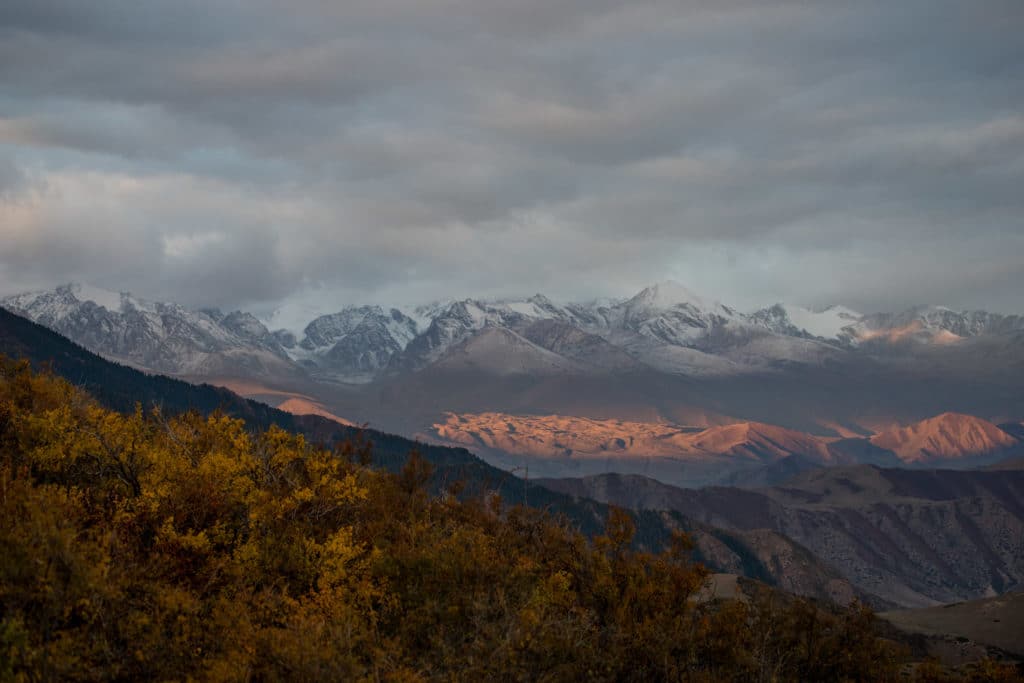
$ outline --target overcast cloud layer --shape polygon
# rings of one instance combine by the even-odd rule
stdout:
[[[0,294],[76,280],[187,304],[266,308],[281,300],[422,301],[438,297],[528,295],[538,290],[563,299],[624,294],[666,277],[745,309],[782,299],[810,305],[841,302],[863,310],[888,310],[923,302],[1024,313],[1024,4],[1020,0],[841,2],[626,0],[310,0],[272,1],[4,0],[0,5]]]

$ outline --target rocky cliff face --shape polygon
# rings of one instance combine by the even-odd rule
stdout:
[[[317,376],[349,382],[368,382],[378,375],[417,336],[418,330],[416,321],[396,309],[385,310],[379,306],[350,306],[337,313],[318,317],[307,325],[302,338],[296,345],[288,349],[289,356],[306,367]]]

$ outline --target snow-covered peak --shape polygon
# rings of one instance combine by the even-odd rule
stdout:
[[[170,308],[181,311],[190,310],[176,303],[160,303],[154,302],[134,296],[128,291],[116,292],[84,283],[69,283],[58,287],[52,292],[44,293],[80,303],[92,303],[112,313],[124,312],[126,308],[152,313],[157,311],[159,307]]]
[[[584,318],[589,328],[607,338],[636,335],[656,343],[677,346],[690,346],[711,334],[735,323],[743,324],[744,316],[714,300],[698,295],[676,282],[666,281],[646,288],[630,299],[607,309],[597,309],[579,313],[589,313],[590,318]]]
[[[668,280],[647,287],[624,304],[634,309],[642,307],[651,310],[665,310],[681,306],[689,306],[699,310],[708,311],[723,307],[719,302],[699,295],[676,281]]]
[[[443,299],[424,304],[409,306],[397,306],[399,310],[408,317],[415,321],[418,329],[425,330],[435,318],[448,309],[455,303],[453,299]]]
[[[132,296],[126,292],[119,293],[80,283],[68,283],[47,291],[34,291],[5,298],[2,303],[7,308],[49,326],[55,325],[89,307],[105,311],[111,314],[120,314],[128,308],[140,311],[151,312],[155,310],[155,305]]]
[[[82,304],[89,302],[113,312],[120,311],[124,295],[118,293],[79,283],[69,283],[57,287],[53,290],[33,291],[9,297],[3,301],[7,307],[26,312],[32,312],[34,316],[44,316],[50,319],[58,320],[75,310]]]
[[[28,311],[38,307],[40,303],[48,295],[52,297],[53,292],[37,291],[31,291],[15,295],[9,296],[3,299],[3,304],[5,308],[18,312]]]
[[[480,304],[492,318],[496,317],[503,323],[508,322],[510,318],[520,317],[530,320],[563,319],[571,315],[564,306],[555,303],[542,294],[536,294],[524,300],[516,299],[509,299]]]

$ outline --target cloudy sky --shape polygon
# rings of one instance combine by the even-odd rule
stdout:
[[[419,301],[448,296],[547,294],[564,299],[627,294],[652,281],[672,278],[708,295],[747,308],[778,300],[884,310],[921,302],[1024,312],[1024,5],[1020,0],[785,1],[769,0],[245,0],[5,0],[0,3],[0,294],[75,280],[188,304],[265,308],[282,301]]]

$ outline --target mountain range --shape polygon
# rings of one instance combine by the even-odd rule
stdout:
[[[926,306],[897,313],[861,314],[841,305],[815,310],[782,303],[748,313],[666,281],[624,299],[561,304],[539,294],[524,300],[458,300],[416,307],[350,305],[313,317],[299,330],[278,329],[248,312],[190,308],[76,284],[9,297],[0,303],[110,359],[150,371],[221,385],[289,410],[316,413],[447,444],[471,447],[498,466],[526,468],[540,476],[589,475],[612,471],[645,474],[676,485],[769,484],[810,468],[863,463],[905,467],[982,465],[1016,453],[1021,440],[1014,428],[1024,417],[1024,317]]]
[[[904,457],[914,470],[842,465],[849,456],[841,450],[850,438],[825,439],[763,424],[726,424],[706,429],[616,421],[537,419],[530,427],[541,434],[547,428],[575,438],[575,447],[592,454],[613,446],[632,458],[629,448],[704,451],[704,456],[719,460],[764,463],[787,481],[782,485],[757,489],[730,487],[683,489],[637,475],[609,474],[573,479],[539,480],[535,470],[525,482],[480,461],[468,449],[439,447],[372,430],[360,430],[321,416],[295,416],[210,385],[195,385],[117,365],[22,317],[0,310],[0,352],[45,364],[116,409],[131,411],[137,403],[160,406],[167,414],[187,409],[221,410],[244,418],[253,428],[274,425],[302,432],[317,443],[361,435],[374,443],[374,463],[398,470],[411,449],[419,450],[435,466],[434,485],[442,491],[457,479],[467,483],[467,491],[495,490],[508,500],[549,508],[590,534],[599,533],[611,502],[634,510],[638,542],[649,549],[663,545],[672,529],[685,529],[695,541],[694,557],[717,571],[753,577],[790,592],[845,604],[856,596],[876,606],[915,606],[993,594],[1022,584],[1024,496],[1018,461],[1008,460],[997,469],[966,471],[920,469],[930,463],[905,454],[910,443],[937,458],[986,461],[985,449],[1001,450],[1009,432],[969,416],[947,414],[911,429],[892,429],[877,440],[894,445],[893,458]],[[956,444],[966,445],[960,454],[949,451]],[[875,437],[860,437],[861,447],[870,443]],[[536,457],[548,457],[542,443]],[[634,434],[630,443],[621,433]]]
[[[154,302],[77,283],[8,297],[0,305],[56,330],[91,348],[149,369],[184,375],[308,373],[312,377],[360,384],[405,370],[415,371],[460,355],[498,374],[544,368],[551,372],[619,372],[640,367],[691,376],[761,372],[789,364],[821,365],[857,350],[877,348],[880,342],[909,342],[945,346],[984,337],[1005,337],[1018,342],[1024,334],[1024,317],[976,311],[960,312],[941,307],[917,307],[900,313],[863,315],[838,305],[817,311],[782,303],[747,314],[696,294],[675,282],[662,282],[621,301],[600,300],[584,304],[558,304],[539,294],[524,300],[490,301],[468,299],[407,309],[355,304],[312,318],[302,330],[272,329],[250,313],[212,309],[192,310],[171,302]],[[486,357],[489,351],[511,347],[520,365]],[[497,329],[501,338],[467,347],[466,342],[480,335],[493,336]]]
[[[700,429],[673,424],[556,416],[519,416],[496,413],[468,414],[449,413],[428,435],[436,442],[464,446],[508,469],[524,469],[539,477],[589,476],[611,472],[643,475],[670,484],[687,487],[723,484],[758,486],[783,482],[799,472],[826,467],[861,464],[908,468],[930,467],[975,468],[1024,454],[1024,442],[1010,424],[1003,428],[975,416],[947,413],[903,427],[895,427],[871,436],[825,437],[762,423],[739,422]]]

